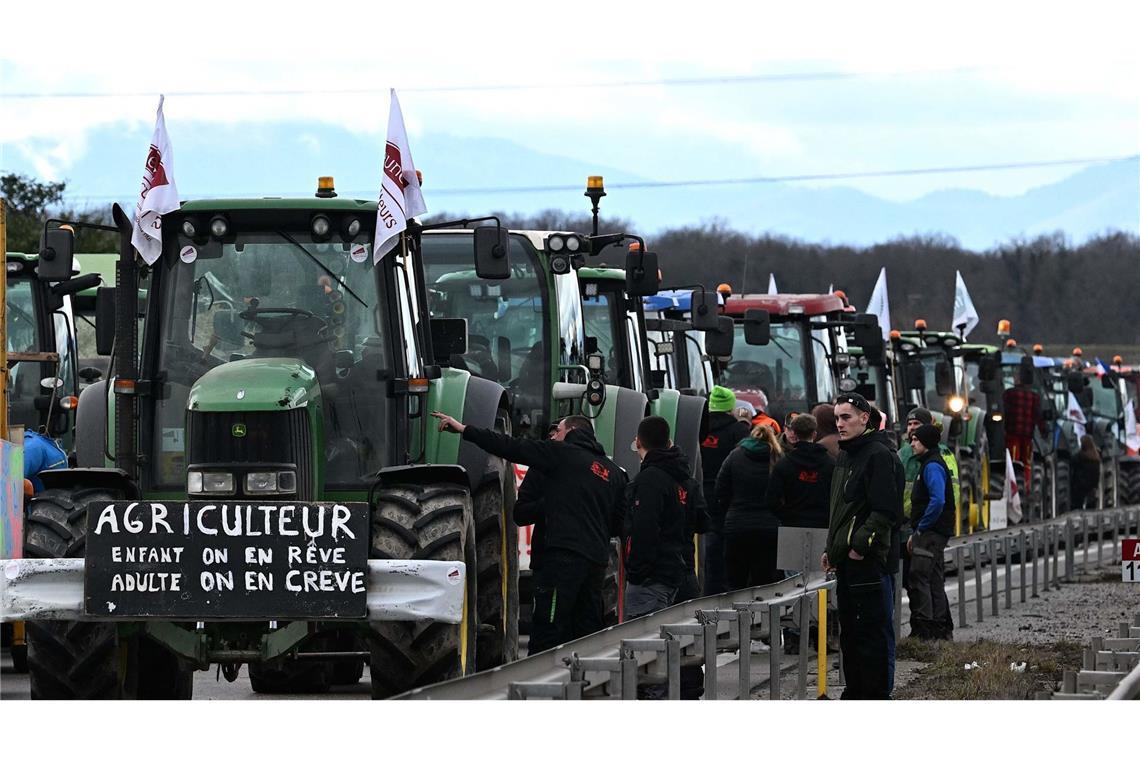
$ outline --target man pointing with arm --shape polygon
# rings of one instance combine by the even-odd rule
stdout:
[[[604,628],[603,584],[610,551],[610,537],[618,534],[624,520],[624,490],[628,477],[606,454],[594,435],[591,420],[582,416],[569,416],[560,421],[548,440],[517,439],[486,429],[465,425],[447,414],[431,412],[440,421],[439,430],[454,432],[491,454],[540,472],[545,486],[542,514],[543,533],[542,556],[534,568],[534,608],[529,656]]]

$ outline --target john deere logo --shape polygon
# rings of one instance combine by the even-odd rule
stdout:
[[[232,426],[231,430],[233,437],[241,438],[245,436],[247,432],[246,425],[239,423]]]

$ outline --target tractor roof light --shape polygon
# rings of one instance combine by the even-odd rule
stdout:
[[[187,218],[183,220],[181,227],[182,232],[186,237],[193,238],[197,236],[198,230],[195,221],[191,218]]]
[[[718,285],[716,289],[719,294],[727,298],[727,297],[731,296],[733,292],[732,287],[728,282],[723,282]]]
[[[223,238],[229,233],[228,221],[223,215],[216,215],[211,219],[210,226],[210,233],[216,238]]]
[[[1010,349],[1016,348],[1018,344],[1015,339],[1010,338],[1005,341],[1005,348]]]
[[[927,322],[923,319],[916,319],[914,325],[915,330],[922,332],[927,330]]]
[[[603,177],[600,175],[590,175],[587,180],[587,184],[584,196],[591,199],[595,204],[601,198],[606,196]]]
[[[566,239],[566,249],[572,253],[576,253],[582,248],[582,240],[577,236],[571,236]]]
[[[315,194],[317,198],[333,198],[337,197],[334,180],[333,176],[322,176],[318,178],[318,186]]]
[[[1123,359],[1121,355],[1114,355],[1111,363],[1119,367],[1123,365]]]
[[[565,246],[565,238],[559,235],[552,235],[547,241],[547,249],[551,252],[556,253],[562,251]]]
[[[1043,345],[1039,343],[1033,345],[1033,353],[1038,356],[1042,355],[1044,351]]]
[[[408,392],[417,394],[428,393],[430,390],[430,380],[425,377],[413,377],[408,380]]]
[[[1080,346],[1074,348],[1072,351],[1072,355],[1079,358],[1083,356],[1083,351]]]
[[[1008,337],[1011,333],[1011,320],[1003,319],[998,321],[997,334],[1000,337]]]
[[[357,217],[349,217],[346,224],[343,227],[343,235],[346,242],[350,242],[354,240],[360,232],[361,228],[361,220]]]
[[[898,330],[891,330],[889,334],[890,341],[901,341],[901,332]]]

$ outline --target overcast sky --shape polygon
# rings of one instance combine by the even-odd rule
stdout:
[[[416,4],[417,14],[401,16],[397,2],[305,3],[295,8],[231,2],[143,3],[21,4],[4,10],[4,42],[0,56],[0,135],[0,171],[9,155],[34,155],[42,179],[65,177],[69,164],[86,150],[85,136],[93,127],[118,124],[152,125],[158,92],[167,92],[166,114],[172,137],[202,121],[324,121],[381,137],[386,123],[388,86],[397,87],[413,138],[425,131],[505,139],[539,150],[663,180],[829,173],[1120,156],[1140,153],[1140,2],[745,3],[636,3],[608,2]],[[941,188],[963,187],[1010,195],[1073,173],[1079,165],[1032,169],[835,181],[899,201]],[[720,84],[575,87],[566,85],[779,75],[788,79]],[[12,97],[50,93],[99,93],[94,97]],[[704,139],[719,145],[712,159],[698,149]],[[489,85],[511,85],[514,89],[440,90]],[[192,93],[245,92],[227,97]]]

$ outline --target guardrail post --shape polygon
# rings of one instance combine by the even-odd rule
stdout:
[[[1099,512],[1096,517],[1097,535],[1097,565],[1099,569],[1103,564],[1104,525],[1103,515]]]
[[[995,538],[989,540],[990,565],[991,607],[992,616],[997,617],[999,614],[999,589],[998,574],[999,564],[997,548],[999,541]]]
[[[971,555],[974,567],[976,607],[977,623],[983,622],[983,592],[984,588],[982,580],[982,572],[980,558],[980,542],[971,545]]]
[[[1031,528],[1030,535],[1032,562],[1032,598],[1038,598],[1038,568],[1039,564],[1038,557],[1038,529],[1035,527]]]
[[[1069,694],[1073,694],[1077,692],[1077,673],[1074,671],[1063,671],[1062,693]]]
[[[1043,593],[1051,590],[1050,574],[1051,542],[1051,525],[1046,524],[1042,526],[1042,535],[1043,545],[1042,550],[1043,558],[1042,567],[1042,587],[1041,589]]]
[[[806,679],[808,663],[808,654],[809,628],[808,599],[806,592],[799,599],[798,613],[799,641],[798,680],[797,684],[798,692],[797,698],[803,700],[806,696]]]
[[[1052,526],[1053,544],[1053,560],[1052,577],[1054,586],[1057,590],[1061,588],[1059,572],[1060,536],[1060,526],[1055,524]]]
[[[1083,556],[1082,573],[1088,573],[1089,553],[1089,536],[1087,522],[1087,514],[1081,513],[1081,527],[1083,550]]]
[[[958,629],[969,628],[966,617],[965,571],[963,547],[959,545],[954,547],[958,592],[958,598],[957,602],[958,610]]]
[[[698,613],[698,620],[702,626],[702,644],[704,659],[704,700],[718,700],[717,665],[717,623],[715,619]],[[746,635],[740,642],[740,657],[749,657],[750,641]]]
[[[1005,593],[1005,599],[1004,608],[1008,611],[1012,606],[1012,557],[1010,536],[1003,536],[1002,540],[1005,562],[1005,581],[1004,585]]]
[[[637,700],[637,657],[632,650],[622,647],[621,652],[621,699]]]
[[[1021,529],[1018,535],[1018,550],[1020,571],[1019,576],[1019,601],[1024,604],[1026,601],[1026,547],[1027,543],[1025,530]]]
[[[753,614],[751,609],[737,609],[738,638],[740,643],[740,654],[738,658],[738,700],[746,700],[750,698],[751,676],[751,630],[753,623]]]
[[[669,638],[666,642],[666,659],[668,700],[680,700],[681,694],[681,652],[680,641],[674,638]]]
[[[771,601],[767,607],[767,614],[769,622],[769,661],[770,665],[769,684],[769,699],[777,702],[780,698],[780,683],[782,646],[781,637],[780,618],[784,605],[783,601]]]
[[[1067,582],[1072,582],[1073,578],[1073,566],[1075,563],[1075,548],[1074,541],[1075,539],[1072,520],[1066,518],[1065,524],[1066,560],[1066,564],[1065,577]]]

